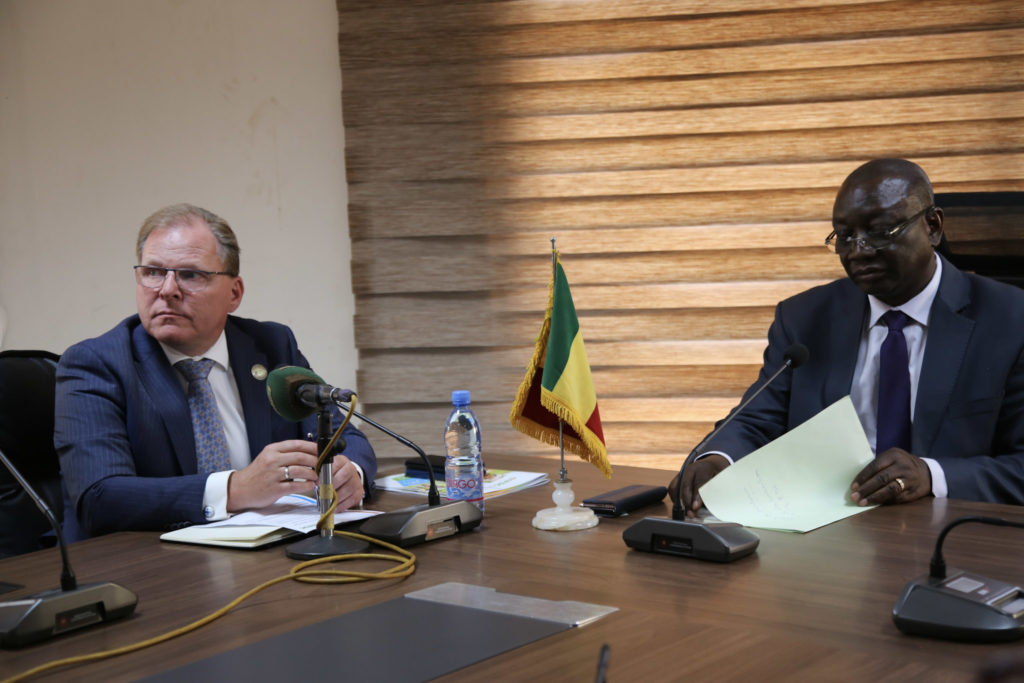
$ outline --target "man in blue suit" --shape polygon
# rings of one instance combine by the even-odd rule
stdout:
[[[267,371],[281,365],[308,366],[289,327],[235,317],[245,289],[239,273],[239,248],[234,233],[223,219],[199,207],[183,204],[159,210],[144,222],[137,239],[137,312],[105,334],[70,347],[61,358],[57,372],[54,442],[59,455],[66,499],[65,531],[70,540],[122,530],[161,530],[222,519],[234,513],[271,504],[286,493],[309,493],[315,482],[316,444],[305,437],[316,431],[315,416],[303,422],[288,422],[273,412],[264,387]],[[346,452],[334,458],[332,471],[340,511],[358,504],[369,489],[377,468],[373,449],[360,430],[345,426]],[[209,368],[207,377],[194,385],[184,372],[189,364]]]
[[[781,375],[718,435],[684,474],[682,502],[690,515],[701,507],[699,488],[733,461],[765,445],[849,393],[869,441],[876,449],[876,457],[851,482],[851,498],[861,505],[909,502],[928,495],[1024,505],[1024,290],[960,271],[934,252],[942,236],[943,212],[935,206],[931,183],[921,167],[902,159],[880,159],[863,164],[843,182],[833,207],[833,232],[826,241],[837,253],[848,277],[802,293],[778,304],[759,379],[747,390],[747,396],[784,363],[784,352],[792,343],[802,343],[809,349],[809,360],[799,368]],[[887,384],[892,373],[880,372],[890,310],[902,311],[905,394],[903,439],[890,440],[888,404],[898,392]]]

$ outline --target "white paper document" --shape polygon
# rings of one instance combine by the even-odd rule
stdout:
[[[847,395],[806,422],[726,468],[699,490],[706,508],[717,518],[752,527],[787,531],[806,532],[867,510],[873,506],[860,507],[850,500],[850,487],[854,478],[874,457],[851,400]]]
[[[179,542],[249,548],[258,547],[286,538],[308,533],[314,531],[320,515],[315,500],[306,496],[292,494],[283,497],[268,507],[238,514],[226,519],[201,525],[196,525],[161,534],[162,540]],[[380,513],[376,511],[354,509],[334,512],[334,521],[336,525],[363,519]]]

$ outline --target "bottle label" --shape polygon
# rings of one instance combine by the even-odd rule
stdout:
[[[477,502],[483,499],[483,489],[481,479],[477,476],[463,477],[460,473],[446,472],[446,497],[450,500],[465,500],[471,502]]]

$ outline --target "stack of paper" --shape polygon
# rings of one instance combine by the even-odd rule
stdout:
[[[485,500],[535,486],[543,485],[549,481],[548,475],[543,473],[515,471],[496,469],[487,469],[484,478],[484,496]],[[380,478],[376,480],[377,487],[384,490],[422,495],[426,497],[429,487],[429,479],[425,478],[411,477],[405,474],[397,474]],[[446,498],[446,490],[443,478],[438,478],[436,484],[442,498]]]

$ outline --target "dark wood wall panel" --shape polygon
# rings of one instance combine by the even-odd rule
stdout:
[[[768,324],[779,299],[843,275],[837,259],[824,249],[835,189],[852,169],[869,158],[900,155],[923,164],[940,192],[1024,191],[1024,8],[1019,1],[858,2],[854,0],[736,0],[723,4],[696,0],[377,0],[338,0],[359,370],[358,387],[366,411],[437,453],[450,390],[469,388],[484,425],[485,452],[553,454],[552,449],[512,430],[506,418],[542,321],[550,272],[549,237],[557,237],[587,344],[612,461],[674,467],[756,376]],[[1019,234],[1020,221],[986,219],[986,233],[965,220],[956,237],[991,253],[1007,245],[990,237],[993,224]],[[372,436],[383,458],[407,457],[400,447]]]

